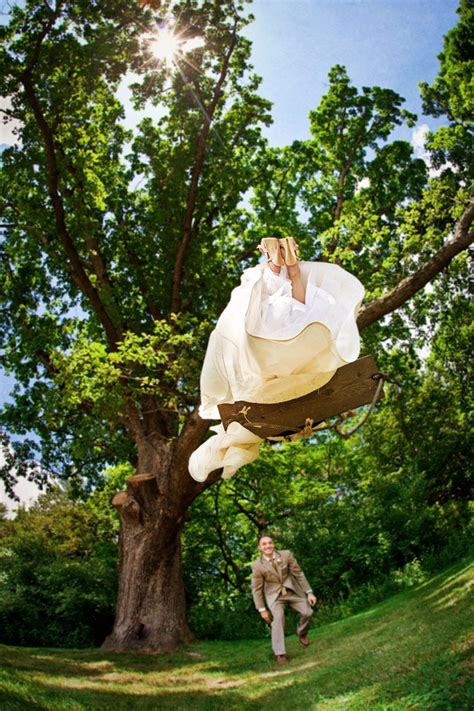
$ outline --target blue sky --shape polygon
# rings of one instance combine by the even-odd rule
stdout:
[[[308,136],[308,111],[315,107],[327,89],[328,70],[335,64],[344,64],[352,81],[358,87],[376,85],[393,89],[406,99],[406,108],[419,114],[420,122],[435,126],[434,120],[422,117],[418,86],[419,81],[431,82],[439,71],[437,56],[442,49],[443,35],[457,23],[457,0],[255,0],[251,8],[256,20],[245,32],[253,42],[253,61],[256,71],[263,79],[260,93],[273,102],[274,125],[267,132],[269,140],[277,146]],[[410,139],[410,131],[397,137]]]

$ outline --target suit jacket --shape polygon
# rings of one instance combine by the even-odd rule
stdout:
[[[262,555],[252,563],[252,594],[256,609],[270,608],[276,600],[284,587],[292,591],[300,597],[305,597],[305,593],[312,589],[293,555],[289,550],[278,551],[274,550],[274,556],[277,562],[277,569]]]

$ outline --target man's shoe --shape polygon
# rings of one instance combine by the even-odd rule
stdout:
[[[311,643],[309,639],[306,635],[303,635],[298,637],[299,643],[304,647],[308,647],[310,644]]]
[[[277,664],[281,664],[279,665],[286,664],[288,661],[286,655],[276,655],[276,660]]]

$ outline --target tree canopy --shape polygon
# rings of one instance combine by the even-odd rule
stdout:
[[[45,467],[70,474],[72,465],[93,476],[101,462],[133,456],[127,442],[126,403],[152,399],[170,436],[176,430],[174,412],[186,413],[196,398],[199,364],[212,321],[225,302],[242,266],[256,261],[255,245],[269,230],[298,236],[304,258],[333,259],[357,273],[368,290],[368,316],[375,300],[397,288],[401,280],[437,251],[462,217],[468,199],[468,187],[462,179],[468,169],[470,100],[467,88],[469,3],[462,5],[462,22],[448,36],[439,77],[432,87],[422,86],[426,110],[445,114],[452,124],[439,130],[429,144],[439,162],[440,141],[459,141],[464,149],[443,154],[443,173],[428,182],[427,169],[407,142],[388,140],[393,127],[405,121],[412,125],[415,117],[402,108],[403,99],[390,89],[353,87],[343,66],[330,71],[328,92],[310,115],[311,138],[280,149],[269,148],[262,137],[262,125],[270,121],[270,104],[257,95],[259,79],[250,72],[250,43],[239,34],[246,21],[242,7],[231,3],[176,3],[175,12],[187,35],[204,37],[206,45],[173,74],[149,58],[141,36],[154,25],[152,12],[133,3],[104,3],[98,15],[94,3],[27,3],[24,9],[13,8],[11,24],[2,28],[2,94],[12,99],[6,116],[19,122],[19,143],[2,154],[3,258],[5,344],[2,352],[3,366],[17,375],[16,403],[4,410],[4,423],[22,433],[35,429],[43,443]],[[155,104],[159,119],[144,119],[134,132],[123,129],[124,110],[116,98],[117,83],[131,70],[140,73],[134,88],[134,105]],[[249,207],[242,201],[250,188]]]
[[[331,68],[327,93],[309,115],[311,138],[280,147],[269,147],[262,130],[271,120],[271,104],[259,95],[259,80],[251,66],[251,45],[241,32],[252,19],[245,2],[179,0],[164,8],[161,3],[29,0],[12,9],[10,23],[0,28],[0,93],[10,101],[3,117],[16,123],[18,143],[3,150],[1,170],[1,313],[3,324],[0,365],[17,379],[11,401],[1,410],[0,425],[14,438],[1,474],[11,486],[12,464],[32,477],[51,472],[85,491],[95,487],[106,464],[128,462],[158,482],[144,495],[137,488],[118,501],[123,513],[123,571],[136,524],[149,536],[152,564],[173,566],[172,579],[179,580],[179,536],[189,504],[219,477],[218,471],[204,486],[191,481],[186,470],[189,454],[205,438],[209,424],[197,416],[199,373],[207,338],[242,270],[258,261],[257,244],[267,234],[295,235],[304,258],[334,261],[358,275],[368,291],[358,322],[366,349],[376,348],[381,364],[404,373],[438,322],[449,332],[450,315],[463,305],[467,289],[467,248],[472,242],[471,224],[474,214],[469,182],[472,141],[472,106],[468,86],[471,2],[460,2],[460,22],[447,36],[438,77],[432,86],[421,86],[426,110],[444,118],[446,125],[429,137],[430,171],[406,141],[391,141],[391,131],[400,124],[414,125],[415,117],[403,108],[403,98],[387,87],[354,87],[344,66]],[[163,24],[179,30],[182,40],[200,39],[171,66],[151,55],[147,37]],[[134,107],[154,106],[154,116],[127,130],[117,88],[131,74]],[[152,600],[152,585],[137,586],[136,618],[144,597]],[[160,541],[154,523],[161,515]],[[124,636],[135,639],[130,624]]]

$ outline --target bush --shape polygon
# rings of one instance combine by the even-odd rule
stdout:
[[[7,644],[35,646],[88,647],[100,644],[111,629],[113,621],[115,601],[117,547],[112,538],[99,534],[99,523],[94,511],[85,503],[69,501],[62,491],[57,490],[40,498],[31,511],[20,511],[14,521],[1,521],[0,536],[0,641]]]
[[[258,639],[269,635],[268,629],[256,611],[248,596],[236,593],[227,597],[203,597],[189,609],[189,622],[192,630],[198,638],[212,640],[231,640]]]

